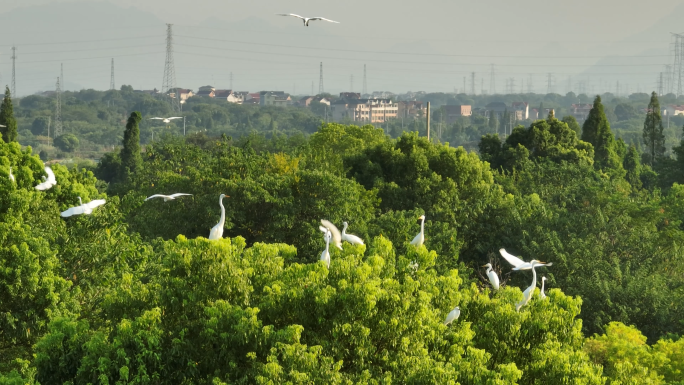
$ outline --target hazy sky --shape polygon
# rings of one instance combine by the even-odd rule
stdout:
[[[291,0],[234,1],[230,0],[120,0],[114,1],[0,0],[0,75],[3,83],[8,83],[11,71],[8,47],[18,45],[17,88],[20,95],[53,88],[60,63],[64,63],[67,89],[109,88],[110,57],[116,60],[116,84],[131,84],[136,88],[160,88],[164,62],[164,23],[174,23],[177,85],[195,89],[205,83],[229,89],[231,72],[236,90],[278,89],[303,94],[318,90],[318,64],[323,61],[326,92],[361,91],[364,63],[368,68],[368,90],[389,90],[462,91],[466,77],[465,90],[490,91],[491,68],[494,63],[495,89],[500,93],[512,86],[516,92],[529,89],[545,93],[550,83],[554,92],[583,89],[587,92],[613,91],[618,81],[630,90],[647,92],[654,88],[659,74],[673,59],[668,56],[670,32],[684,32],[684,1],[680,0],[551,2],[539,0],[492,1],[429,0],[425,1],[349,0],[343,2]],[[299,20],[273,15],[290,12],[339,20],[341,24],[317,23],[306,29]],[[628,57],[603,58],[614,54]],[[475,71],[475,85],[470,82]]]

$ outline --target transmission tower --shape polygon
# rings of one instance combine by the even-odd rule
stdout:
[[[16,46],[13,46],[12,49],[12,58],[11,56],[12,62],[12,72],[11,89],[11,93],[13,97],[16,97],[16,73],[15,69],[16,55]]]
[[[170,92],[177,92],[176,87],[176,80],[173,50],[173,37],[172,24],[167,24],[166,51],[166,58],[163,78],[162,93],[164,96],[169,95]],[[179,95],[175,95],[175,98],[170,98],[171,105],[174,110],[180,110]]]
[[[475,72],[471,72],[471,95],[475,95],[476,94],[475,89]]]
[[[114,90],[116,89],[115,84],[115,75],[114,64],[114,60],[112,57],[111,62],[111,69],[110,86],[110,90]]]
[[[319,95],[324,93],[324,89],[323,72],[323,65],[321,61],[320,63],[319,84]]]
[[[367,94],[367,77],[366,70],[366,66],[364,63],[364,73],[362,90],[362,94],[365,95]]]
[[[533,90],[533,75],[531,74],[528,75],[528,80],[527,89],[529,94],[531,94]]]
[[[489,87],[490,89],[490,94],[492,95],[496,94],[495,72],[494,64],[491,64],[490,81]]]
[[[673,81],[676,85],[676,95],[679,96],[683,94],[684,89],[684,85],[682,77],[684,74],[684,34],[672,34],[675,40],[674,45],[674,52]]]
[[[61,63],[60,66],[60,84],[66,91],[65,84],[63,76],[63,63]]]
[[[55,118],[54,137],[58,137],[58,136],[62,135],[63,128],[61,118],[61,91],[60,80],[58,77],[56,84],[56,97]]]
[[[661,72],[659,73],[658,86],[658,95],[661,96],[663,95],[664,84],[663,81],[663,72]]]
[[[552,73],[548,73],[547,78],[547,94],[553,93],[553,77]]]

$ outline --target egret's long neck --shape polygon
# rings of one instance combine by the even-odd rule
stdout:
[[[343,230],[342,229],[342,234],[346,234],[346,230],[348,226],[348,224],[346,223],[344,223]]]
[[[329,231],[327,235],[326,233],[326,252],[329,252],[329,246],[331,238],[331,235]]]
[[[225,209],[222,203],[222,201],[223,197],[221,197],[219,201],[219,202],[221,209],[221,217],[219,223],[221,226],[222,227],[223,227],[225,220]]]
[[[421,219],[421,233],[424,233],[424,226],[425,218]]]
[[[536,265],[532,265],[533,279],[532,285],[530,286],[536,286],[537,278],[535,269]]]
[[[493,270],[491,266],[489,266],[486,272],[486,274],[488,274]]]
[[[82,200],[80,196],[78,197],[79,201],[79,204],[82,205]]]
[[[542,285],[541,290],[543,294],[544,290],[545,280],[542,280]]]

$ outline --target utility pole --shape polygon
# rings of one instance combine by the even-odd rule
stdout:
[[[427,105],[427,114],[426,118],[427,134],[427,138],[429,142],[430,140],[430,103],[428,100]]]
[[[362,95],[366,95],[368,93],[367,90],[367,77],[366,68],[366,64],[364,64],[364,69],[363,82],[362,91]]]
[[[495,73],[495,71],[494,64],[491,64],[490,81],[489,87],[490,89],[490,94],[495,96],[496,92]]]
[[[324,93],[323,69],[323,65],[321,61],[320,63],[319,80],[319,95]]]
[[[63,128],[61,118],[61,89],[60,80],[58,77],[56,85],[56,96],[55,119],[55,123],[54,136],[57,137],[63,134]]]
[[[176,88],[176,79],[173,49],[173,32],[172,28],[173,24],[167,24],[166,51],[166,56],[162,88],[162,93],[164,96],[168,96],[173,110],[180,110],[180,106],[179,101],[180,97]],[[175,92],[175,98],[171,98],[170,93]]]
[[[15,66],[16,62],[16,46],[14,46],[10,49],[12,49],[12,74],[11,87],[11,91],[12,97],[17,97],[16,84],[16,70]]]
[[[114,64],[114,60],[112,57],[111,62],[111,67],[110,86],[110,90],[114,90],[116,89],[115,84],[115,75]]]
[[[476,94],[475,89],[475,72],[472,72],[471,75],[471,95],[475,95]]]

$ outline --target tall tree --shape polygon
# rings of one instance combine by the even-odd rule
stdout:
[[[121,181],[127,180],[142,166],[142,159],[140,151],[139,135],[140,137],[139,123],[142,118],[140,112],[133,112],[129,117],[124,134],[123,145],[120,156],[121,160]]]
[[[570,115],[567,116],[564,116],[562,119],[563,122],[567,124],[569,128],[576,132],[578,138],[581,134],[581,128],[574,116]]]
[[[643,136],[644,142],[646,146],[646,151],[648,155],[648,160],[650,165],[654,165],[657,161],[659,159],[663,157],[665,153],[665,138],[663,132],[662,120],[658,98],[656,93],[653,91],[648,108],[647,115],[644,123]]]
[[[13,115],[13,107],[9,87],[6,87],[5,95],[1,105],[0,106],[0,124],[6,127],[0,127],[0,131],[2,134],[2,139],[6,142],[16,141],[17,133],[17,123]]]
[[[583,126],[581,139],[592,144],[594,148],[594,163],[597,169],[602,169],[612,175],[619,176],[624,176],[624,169],[622,165],[622,161],[617,154],[615,140],[606,117],[603,104],[601,102],[601,97],[597,95],[592,108]]]
[[[635,146],[634,145],[630,145],[624,158],[623,165],[626,171],[625,179],[636,189],[642,188],[642,183],[640,178],[641,170],[640,155]]]

